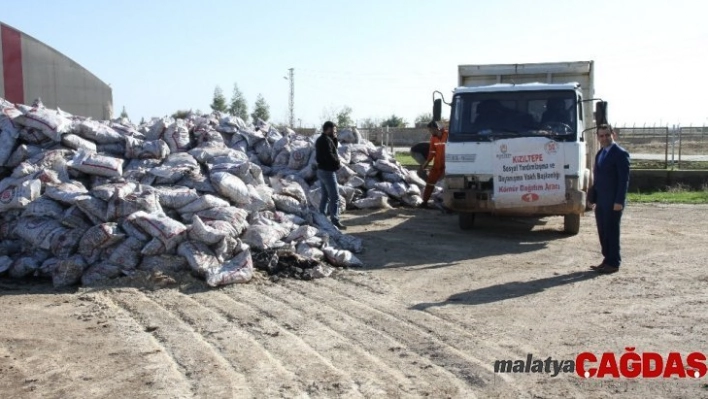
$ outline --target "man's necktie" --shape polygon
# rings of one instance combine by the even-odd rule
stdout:
[[[603,149],[600,154],[598,160],[598,165],[601,165],[603,162],[607,152],[607,149]]]

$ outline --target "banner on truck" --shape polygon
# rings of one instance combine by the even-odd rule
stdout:
[[[557,205],[565,202],[565,193],[564,158],[559,143],[543,137],[531,137],[500,140],[494,142],[493,170],[494,174],[494,204],[498,208]]]

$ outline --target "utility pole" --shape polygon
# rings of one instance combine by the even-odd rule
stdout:
[[[289,68],[290,93],[289,96],[289,105],[290,119],[289,123],[291,128],[294,128],[294,119],[295,121],[294,114],[294,68]]]

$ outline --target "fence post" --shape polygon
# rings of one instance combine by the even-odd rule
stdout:
[[[674,168],[675,162],[675,135],[676,137],[675,125],[671,125],[671,161],[672,169]]]
[[[391,132],[391,139],[389,143],[390,145],[390,151],[391,155],[395,157],[394,146],[394,141],[393,137],[395,133],[396,132]]]
[[[668,152],[669,134],[669,130],[668,125],[665,129],[665,164],[664,169],[668,169]]]
[[[678,159],[678,163],[677,167],[680,171],[681,169],[681,160],[682,140],[682,129],[679,124],[678,130],[679,140]]]

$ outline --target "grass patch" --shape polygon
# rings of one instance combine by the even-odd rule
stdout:
[[[643,193],[628,193],[628,201],[634,203],[669,203],[692,204],[708,204],[708,191],[693,191],[695,192],[675,193],[665,192]]]
[[[628,193],[628,201],[634,203],[667,203],[690,204],[708,204],[708,186],[704,186],[702,190],[694,191],[689,190],[684,186],[679,184],[678,186],[668,187],[666,191],[661,191],[646,193]]]
[[[395,158],[401,165],[406,166],[417,166],[419,165],[411,155],[407,153],[403,153],[399,152],[395,154]]]
[[[672,166],[669,160],[668,167],[667,167],[666,163],[662,160],[631,160],[631,169],[658,169],[662,170],[667,169],[679,170],[678,161]],[[680,165],[680,170],[708,170],[708,161],[682,161]]]

